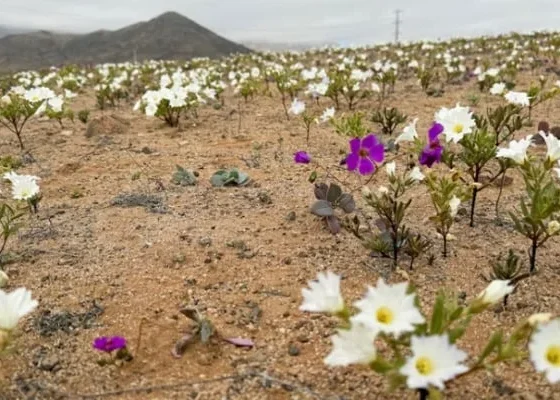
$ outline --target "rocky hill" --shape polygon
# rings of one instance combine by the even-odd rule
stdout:
[[[220,57],[235,53],[245,53],[250,51],[248,48],[228,40],[214,33],[191,20],[175,12],[168,12],[148,21],[134,24],[115,31],[102,30],[82,35],[61,34],[44,31],[6,36],[0,39],[0,70],[6,70],[36,69],[74,63],[78,64],[133,61],[134,57],[139,61],[147,59],[164,59],[185,60],[196,57]]]

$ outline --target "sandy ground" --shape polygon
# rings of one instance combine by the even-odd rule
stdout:
[[[522,253],[529,244],[506,223],[497,225],[493,205],[498,192],[495,187],[482,192],[477,209],[476,228],[468,228],[468,218],[461,215],[452,231],[458,240],[451,242],[451,257],[441,258],[441,245],[427,219],[433,213],[424,187],[415,187],[413,208],[408,221],[412,228],[433,238],[436,260],[431,266],[423,256],[412,271],[391,274],[388,260],[373,259],[349,232],[333,237],[307,209],[313,200],[312,185],[306,180],[312,167],[292,164],[292,153],[305,148],[305,131],[300,119],[285,120],[279,98],[262,96],[242,106],[240,130],[236,99],[228,97],[224,109],[203,108],[196,124],[184,123],[179,129],[165,127],[157,120],[134,114],[127,103],[114,110],[92,112],[91,118],[114,114],[131,121],[127,133],[86,139],[83,123],[67,124],[62,130],[52,121],[33,121],[23,137],[35,161],[18,171],[40,176],[44,197],[38,215],[27,217],[23,228],[7,249],[5,270],[11,278],[10,289],[23,286],[31,289],[41,305],[23,324],[14,350],[0,361],[0,399],[114,398],[125,399],[417,399],[413,392],[387,393],[383,380],[361,367],[329,369],[323,363],[337,325],[335,318],[300,313],[301,288],[320,271],[331,270],[344,276],[343,291],[348,302],[361,297],[367,284],[374,284],[381,275],[394,282],[408,278],[417,286],[424,307],[429,308],[439,287],[465,293],[468,301],[487,285],[480,275],[490,273],[490,262],[510,247]],[[539,274],[520,284],[507,309],[479,316],[459,346],[476,355],[492,332],[502,326],[510,326],[535,312],[560,311],[558,241],[553,239],[539,254]],[[449,384],[448,398],[477,399],[560,399],[560,394],[525,364],[499,367],[496,375],[481,371],[470,380]],[[420,120],[418,132],[425,132],[437,108],[468,103],[469,95],[478,93],[475,82],[448,87],[442,98],[429,98],[410,82],[399,86],[387,103]],[[191,346],[180,360],[172,357],[170,350],[190,325],[178,309],[195,304],[212,321],[223,336],[252,338],[256,345],[253,349],[238,348],[221,341]],[[101,356],[90,347],[95,336],[121,334],[128,338],[135,360],[122,366],[98,366]],[[327,126],[313,127],[308,151],[325,165],[337,164],[348,143]],[[250,174],[253,184],[243,188],[212,188],[208,178],[220,167],[237,167]],[[141,207],[124,208],[112,205],[113,198],[124,193],[156,195],[162,202],[156,213]],[[200,173],[198,186],[180,188],[169,181],[177,164]],[[560,124],[560,98],[536,109],[535,120],[547,119],[553,124]],[[521,192],[519,176],[504,189],[502,213],[513,208]],[[18,154],[14,135],[0,127],[1,154]],[[75,100],[74,108],[94,107],[94,97],[89,93]],[[477,109],[483,109],[491,98],[482,95]],[[384,172],[376,177],[371,187],[384,183]],[[358,106],[365,112],[373,110],[373,101]],[[521,88],[534,77],[525,75],[517,87]],[[526,128],[523,134],[534,133],[535,128]],[[295,221],[286,217],[294,211]],[[206,382],[230,376],[234,378]]]

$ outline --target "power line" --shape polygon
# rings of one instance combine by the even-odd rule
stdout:
[[[398,9],[396,10],[395,11],[395,20],[394,24],[395,26],[394,39],[395,43],[399,43],[400,31],[400,25],[402,21],[401,22],[400,16],[402,12],[403,11]]]

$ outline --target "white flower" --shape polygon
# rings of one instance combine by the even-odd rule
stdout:
[[[318,276],[317,281],[309,281],[309,289],[306,288],[302,289],[302,294],[304,298],[303,304],[300,306],[300,310],[312,312],[325,312],[336,313],[342,311],[344,308],[344,302],[340,290],[340,276],[339,276],[329,271],[326,273],[319,273]]]
[[[509,103],[521,106],[529,106],[530,104],[530,100],[526,92],[518,92],[510,91],[504,95],[504,97],[507,101]]]
[[[488,286],[488,287],[479,294],[476,300],[480,301],[482,304],[489,305],[495,304],[503,299],[507,295],[513,292],[514,288],[513,286],[510,286],[510,280],[493,280]]]
[[[387,194],[389,193],[389,189],[388,188],[384,186],[381,186],[377,189],[380,194]]]
[[[456,214],[457,215],[459,204],[460,206],[461,201],[455,194],[449,202],[450,212],[450,214],[451,218],[455,218]]]
[[[377,83],[373,82],[371,84],[371,89],[372,91],[377,93],[381,92],[381,88],[380,87]]]
[[[559,232],[560,230],[560,222],[556,221],[557,220],[552,220],[547,224],[547,228],[546,230],[548,235],[551,236]]]
[[[37,183],[40,178],[34,176],[28,175],[19,175],[11,171],[3,175],[4,179],[9,180],[12,185],[12,197],[16,200],[28,200],[33,198],[40,193],[40,189]]]
[[[537,313],[535,314],[534,314],[529,317],[527,322],[532,326],[535,327],[540,324],[549,322],[552,318],[552,314],[550,313]]]
[[[421,337],[413,336],[411,342],[412,357],[408,358],[404,366],[400,369],[400,373],[407,377],[407,386],[412,389],[428,388],[430,386],[434,386],[440,389],[444,389],[444,382],[454,378],[458,375],[466,372],[470,369],[462,364],[467,358],[467,354],[461,350],[455,345],[450,343],[447,335],[436,335],[432,336]]]
[[[157,111],[158,107],[155,103],[149,102],[145,108],[145,112],[146,116],[154,116]]]
[[[545,372],[547,380],[551,383],[556,383],[560,382],[560,319],[556,319],[538,326],[536,332],[532,335],[529,347],[530,358],[534,365],[535,369],[539,372]]]
[[[10,105],[12,101],[9,95],[5,95],[0,98],[0,105]]]
[[[355,306],[360,309],[360,313],[351,318],[353,323],[361,323],[374,330],[378,330],[386,333],[398,335],[415,330],[413,325],[424,323],[424,318],[414,304],[415,294],[407,294],[408,283],[405,282],[392,285],[387,285],[381,277],[375,288],[369,287],[365,298],[356,302]]]
[[[62,111],[63,104],[63,100],[62,97],[57,96],[47,100],[47,102],[48,106],[53,110],[51,111],[57,112],[57,113]]]
[[[289,112],[295,115],[298,115],[304,112],[306,107],[304,102],[297,100],[299,99],[294,99],[290,107]]]
[[[11,331],[16,327],[20,319],[32,311],[37,307],[38,303],[37,301],[31,299],[31,292],[24,288],[19,288],[9,294],[0,289],[0,330]]]
[[[550,134],[547,135],[544,131],[540,131],[539,134],[544,140],[546,144],[547,148],[547,157],[550,161],[555,162],[560,159],[560,141],[554,135]]]
[[[403,141],[414,141],[418,136],[416,129],[416,125],[419,118],[415,118],[412,122],[404,128],[402,133],[396,138],[395,143],[396,144]]]
[[[499,82],[501,83],[494,83],[490,90],[490,94],[495,95],[502,95],[506,89],[506,87],[505,83]]]
[[[68,99],[74,98],[77,97],[77,94],[67,89],[65,89],[64,93],[64,97]]]
[[[441,108],[435,115],[435,121],[444,127],[444,133],[447,142],[451,142],[458,143],[464,136],[464,135],[472,133],[472,132],[476,125],[472,112],[470,112],[468,107],[462,107],[458,104],[454,109]]]
[[[509,142],[508,148],[498,148],[496,156],[502,158],[508,158],[514,161],[519,164],[523,164],[527,159],[527,150],[532,144],[532,136],[527,136],[526,138],[518,141],[514,140]]]
[[[409,176],[409,178],[413,180],[418,182],[423,180],[424,178],[425,180],[425,175],[423,174],[418,166],[416,166],[410,171]]]
[[[392,162],[387,163],[385,167],[386,171],[389,176],[393,176],[395,174],[396,170],[396,164],[393,160]]]
[[[335,113],[335,109],[336,108],[332,107],[324,110],[323,114],[321,115],[320,120],[321,122],[325,122],[328,121],[334,117]]]
[[[376,356],[376,350],[374,344],[374,340],[376,336],[376,331],[361,324],[356,324],[352,323],[350,330],[339,330],[337,335],[332,336],[333,348],[330,354],[325,358],[324,362],[330,366],[347,366],[353,364],[367,364],[375,360]]]
[[[180,108],[185,106],[186,104],[186,102],[184,98],[179,96],[173,96],[169,101],[169,106],[175,108]]]

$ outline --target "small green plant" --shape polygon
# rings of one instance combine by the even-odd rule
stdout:
[[[79,111],[77,115],[78,119],[84,124],[87,124],[88,120],[89,120],[90,110],[86,109],[83,109]]]
[[[541,247],[551,238],[560,234],[560,224],[559,220],[560,206],[560,190],[554,182],[550,174],[550,169],[546,167],[546,163],[538,162],[532,162],[526,161],[520,168],[525,184],[526,196],[520,200],[518,209],[514,212],[510,212],[510,216],[514,223],[515,230],[527,238],[531,241],[531,245],[529,249],[530,273],[534,273],[536,270],[537,250]]]
[[[249,175],[234,168],[230,170],[220,170],[214,173],[210,180],[213,187],[233,186],[232,185],[238,186],[242,186],[247,185],[250,181]]]
[[[449,176],[438,176],[434,173],[430,173],[425,179],[433,206],[437,214],[429,218],[436,225],[436,231],[441,235],[443,242],[443,257],[447,257],[448,253],[448,242],[450,231],[456,217],[461,200],[465,197],[463,193],[463,189],[459,180],[458,174],[453,174]]]
[[[328,185],[324,183],[315,184],[314,193],[317,200],[310,208],[311,213],[324,219],[325,222],[331,233],[336,234],[340,232],[340,222],[335,213],[336,208],[340,209],[345,213],[350,213],[354,211],[356,204],[351,194],[343,192],[340,186],[332,183]]]
[[[363,121],[364,115],[358,112],[352,114],[348,116],[342,116],[338,118],[332,118],[330,121],[334,128],[337,133],[342,136],[347,137],[364,137],[370,130],[364,125]]]
[[[1,257],[9,238],[18,232],[19,226],[17,220],[23,216],[23,213],[17,211],[6,203],[2,203],[0,206],[0,218],[1,234],[0,257],[0,264],[1,262]]]
[[[0,174],[11,171],[14,171],[22,167],[23,163],[21,159],[22,158],[17,158],[10,155],[6,155],[8,156],[4,156],[0,157]]]
[[[410,266],[411,270],[414,261],[419,255],[420,251],[429,245],[423,241],[421,236],[414,236],[406,225],[405,220],[406,214],[413,200],[405,197],[407,190],[424,178],[417,166],[412,173],[406,172],[400,174],[396,172],[396,164],[392,162],[387,165],[389,188],[383,187],[375,193],[369,190],[363,190],[365,203],[373,210],[377,218],[375,223],[377,232],[373,232],[365,237],[360,234],[358,230],[353,230],[354,234],[362,240],[363,245],[374,253],[393,260],[393,269],[397,269],[400,253],[408,248],[412,259]],[[409,248],[410,240],[414,237],[413,247]]]
[[[395,132],[400,125],[407,121],[408,116],[402,113],[395,107],[385,108],[382,111],[378,110],[373,113],[371,120],[375,123],[381,124],[382,131],[384,134],[391,135]]]
[[[196,185],[198,173],[188,169],[186,169],[176,164],[176,170],[172,177],[172,182],[177,185],[184,186],[191,186]]]

